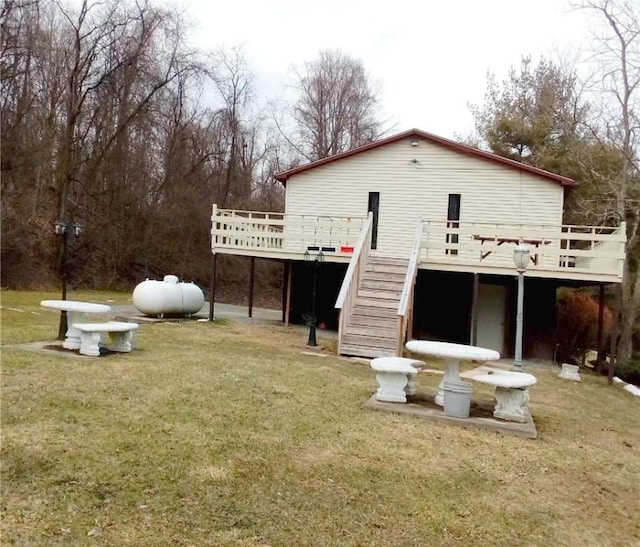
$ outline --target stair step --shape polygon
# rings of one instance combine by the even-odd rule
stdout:
[[[398,299],[391,300],[387,299],[364,298],[357,296],[355,302],[355,306],[358,307],[362,306],[369,307],[382,308],[397,311],[399,303]]]
[[[397,321],[397,307],[393,308],[384,308],[376,307],[355,305],[353,309],[351,316],[354,317],[369,317],[374,318],[392,319]]]
[[[391,265],[398,265],[407,267],[410,260],[402,258],[398,258],[386,257],[374,255],[370,255],[368,259],[368,263],[382,264]]]
[[[343,336],[342,343],[347,345],[356,346],[361,346],[396,351],[397,343],[396,339],[386,338],[380,338],[373,336],[368,336],[360,334],[351,334],[345,333]]]
[[[366,280],[367,281],[376,281],[395,282],[403,284],[406,276],[406,271],[400,272],[378,271],[364,271],[361,278],[361,283]]]
[[[345,330],[345,335],[358,335],[371,337],[378,341],[381,340],[390,340],[396,342],[398,328],[397,324],[390,328],[368,326],[364,326],[349,324]]]
[[[372,272],[383,272],[397,274],[406,274],[407,269],[409,265],[398,265],[390,264],[374,263],[368,262],[365,268],[365,273]]]
[[[399,324],[398,320],[394,318],[379,317],[364,315],[352,315],[349,319],[349,326],[354,326],[369,327],[380,328],[397,329]]]
[[[372,358],[381,357],[391,357],[396,355],[394,350],[384,349],[365,346],[342,344],[340,347],[340,354],[343,355]]]
[[[357,293],[357,297],[365,298],[380,299],[394,301],[399,304],[400,297],[402,292],[401,290],[392,290],[368,289],[364,289],[360,288]]]
[[[381,290],[399,291],[401,292],[404,286],[404,279],[401,281],[396,281],[387,279],[383,280],[374,280],[363,278],[360,284],[360,289]]]

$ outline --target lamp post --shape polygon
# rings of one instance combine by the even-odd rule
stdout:
[[[62,284],[62,300],[67,300],[67,294],[68,272],[67,265],[68,239],[71,234],[78,238],[82,231],[82,225],[76,222],[58,220],[54,222],[54,233],[62,239],[61,246],[61,251],[59,265],[59,272],[61,276]],[[58,340],[64,340],[67,329],[67,311],[61,311],[58,335]]]
[[[524,286],[524,274],[528,265],[530,254],[530,249],[521,239],[514,251],[514,261],[518,274],[517,314],[516,315],[516,332],[515,349],[514,370],[521,373],[523,362],[522,358],[523,326],[524,313],[523,310]]]
[[[317,283],[317,275],[319,267],[324,261],[324,255],[322,251],[319,251],[313,258],[307,249],[304,254],[304,260],[308,263],[313,263],[313,274],[312,297],[312,306],[310,324],[309,336],[307,344],[309,346],[317,346],[316,335],[316,324],[317,320],[316,315],[316,305]]]

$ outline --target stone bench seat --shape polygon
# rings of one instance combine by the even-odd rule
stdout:
[[[77,323],[73,325],[80,333],[81,343],[79,351],[81,354],[89,356],[100,356],[100,346],[103,345],[107,350],[118,352],[131,352],[132,349],[131,344],[132,333],[139,328],[138,324],[134,323],[115,321],[100,323]]]
[[[496,405],[493,413],[494,417],[508,421],[524,423],[530,420],[531,416],[529,406],[529,395],[528,388],[536,384],[538,380],[532,375],[527,373],[511,371],[497,371],[471,376],[473,381],[495,386],[494,396],[496,400]]]
[[[377,373],[376,377],[379,387],[375,395],[376,400],[387,402],[393,402],[406,403],[407,399],[406,394],[412,395],[416,393],[415,378],[420,369],[424,366],[424,362],[413,359],[401,357],[380,357],[372,360],[370,364],[371,368]]]

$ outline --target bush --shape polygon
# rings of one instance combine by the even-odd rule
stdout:
[[[616,375],[623,380],[628,383],[640,386],[640,359],[633,359],[628,361],[616,364]]]
[[[580,290],[564,290],[559,293],[558,304],[558,359],[579,364],[582,356],[586,351],[597,348],[597,331],[599,308],[598,301],[588,291]],[[605,307],[603,321],[604,338],[608,338],[611,328],[612,314],[608,307]]]

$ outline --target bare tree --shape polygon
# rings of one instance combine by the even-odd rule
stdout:
[[[51,18],[51,5],[37,0],[3,2],[0,14],[0,110],[1,138],[2,236],[2,259],[3,279],[5,283],[19,283],[20,277],[28,280],[39,277],[46,282],[52,280],[32,257],[39,257],[39,261],[47,266],[54,258],[49,249],[49,228],[44,220],[54,213],[55,198],[50,191],[52,181],[50,166],[57,140],[56,122],[64,91],[57,81],[53,82],[46,76],[59,72],[60,62],[55,36],[57,28]]]
[[[251,174],[242,169],[246,162],[247,143],[245,135],[246,131],[242,118],[251,99],[253,77],[247,66],[242,50],[238,48],[229,51],[219,51],[215,56],[213,70],[211,76],[220,97],[224,105],[217,113],[220,132],[225,142],[222,146],[222,152],[226,161],[226,170],[224,182],[224,189],[219,203],[224,207],[229,205],[230,201],[246,201],[251,192]]]
[[[598,65],[600,75],[594,88],[596,96],[600,98],[600,116],[594,123],[589,125],[592,138],[603,147],[613,149],[620,159],[619,169],[602,175],[602,182],[605,190],[599,197],[597,208],[603,214],[613,213],[618,219],[627,221],[627,260],[624,267],[622,287],[620,336],[618,344],[618,359],[625,360],[631,358],[634,327],[640,308],[640,231],[640,3],[635,0],[588,0],[580,4],[582,8],[596,17],[598,26],[594,36],[596,43],[594,58]]]
[[[305,64],[302,71],[296,71],[299,96],[293,108],[292,117],[296,128],[287,139],[294,149],[308,161],[312,161],[336,154],[375,140],[381,133],[381,125],[377,113],[377,98],[378,90],[372,83],[360,61],[338,51],[327,50],[321,52],[316,60]]]
[[[209,273],[209,230],[211,202],[249,209],[264,203],[280,207],[281,189],[264,183],[278,166],[274,143],[267,133],[251,92],[252,75],[239,49],[220,53],[212,60],[186,46],[180,14],[139,0],[86,0],[70,6],[56,0],[7,0],[0,8],[0,92],[2,219],[2,279],[6,287],[54,286],[58,265],[74,265],[74,285],[97,287],[128,287],[142,278],[171,272],[206,284]],[[83,258],[65,262],[62,241],[54,236],[52,222],[57,219],[83,222],[84,233],[68,250]],[[204,95],[215,96],[216,107],[204,107]]]

